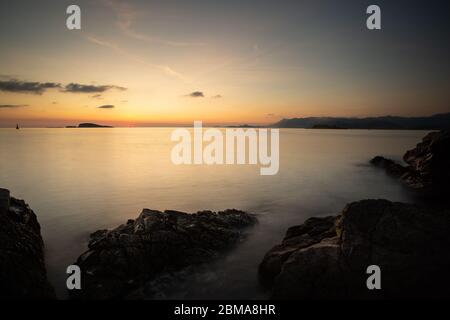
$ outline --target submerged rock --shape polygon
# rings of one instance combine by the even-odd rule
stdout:
[[[382,168],[390,175],[397,178],[401,178],[404,174],[410,174],[410,170],[406,167],[390,159],[385,158],[381,156],[375,156],[370,162],[374,165],[378,167]]]
[[[402,203],[396,203],[385,200],[365,200],[348,204],[340,216],[308,219],[303,225],[290,228],[281,244],[274,247],[266,254],[259,268],[261,282],[271,290],[272,298],[280,299],[401,298],[448,298],[450,294],[450,279],[447,274],[450,267],[450,256],[448,252],[450,244],[450,209],[433,209]],[[367,277],[366,270],[369,265],[378,265],[381,270],[381,290],[368,290],[366,283]]]
[[[431,132],[424,137],[422,141],[414,148],[406,152],[403,159],[408,166],[404,166],[393,161],[379,156],[372,159],[371,163],[385,169],[387,173],[399,179],[412,188],[419,191],[422,195],[432,198],[446,198],[450,193],[450,131]]]
[[[34,213],[24,201],[10,197],[10,191],[5,189],[0,189],[0,299],[51,299],[55,298],[54,290],[47,279],[44,258],[44,247],[42,238],[40,232],[40,226]]]
[[[256,223],[256,218],[252,215],[235,209],[219,212],[203,211],[192,214],[175,211],[168,211],[162,212],[154,210],[144,209],[136,220],[131,220],[113,230],[100,230],[92,234],[89,244],[89,250],[80,256],[76,263],[82,269],[82,289],[70,291],[71,298],[84,299],[109,299],[126,297],[130,293],[161,274],[179,270],[185,267],[206,262],[217,256],[222,252],[230,248],[242,239],[242,229]]]

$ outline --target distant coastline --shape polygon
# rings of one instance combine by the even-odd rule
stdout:
[[[438,114],[427,117],[409,117],[387,116],[377,117],[357,118],[335,117],[313,117],[297,118],[283,119],[276,123],[268,126],[274,128],[293,128],[316,129],[373,129],[396,130],[441,130],[450,128],[450,113],[444,113],[442,114]]]
[[[245,129],[260,128],[322,129],[338,130],[345,129],[374,130],[443,130],[450,129],[450,112],[448,113],[436,114],[431,116],[417,117],[386,116],[361,118],[351,117],[315,117],[293,118],[285,118],[272,124],[204,124],[203,128],[241,128]],[[193,123],[187,124],[186,123],[180,124],[168,123],[163,125],[141,124],[134,126],[124,126],[124,128],[159,128],[163,127],[170,128],[178,128],[183,127],[188,128],[193,127]],[[45,128],[114,128],[114,126],[87,122],[89,123],[81,123],[77,125],[69,125],[60,127],[54,126]]]

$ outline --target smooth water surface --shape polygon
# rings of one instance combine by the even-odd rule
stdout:
[[[411,197],[404,188],[368,163],[373,156],[382,155],[399,160],[406,150],[413,147],[427,133],[422,131],[326,130],[281,129],[280,134],[280,170],[275,176],[261,176],[257,165],[173,165],[169,154],[174,144],[170,139],[173,128],[104,128],[99,129],[0,129],[0,187],[10,189],[13,196],[24,199],[38,215],[46,247],[46,258],[49,276],[61,297],[65,296],[65,270],[86,248],[89,234],[97,229],[114,227],[138,216],[142,208],[179,210],[189,212],[206,209],[217,210],[236,208],[259,214],[259,224],[250,230],[247,240],[225,257],[207,268],[199,267],[197,271],[184,276],[175,286],[168,286],[160,296],[172,298],[263,298],[264,294],[257,284],[257,266],[266,251],[281,240],[288,226],[301,223],[308,217],[338,214],[347,202],[370,198],[385,198],[389,200],[411,202]]]

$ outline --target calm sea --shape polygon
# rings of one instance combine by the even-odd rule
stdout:
[[[285,129],[280,131],[280,169],[276,176],[260,176],[258,166],[245,165],[209,166],[204,165],[178,166],[171,164],[170,153],[174,143],[170,141],[171,128],[116,128],[110,129],[0,129],[0,187],[10,189],[13,196],[26,200],[39,217],[46,248],[46,258],[49,276],[61,297],[65,296],[65,270],[86,248],[89,234],[97,229],[114,227],[138,216],[142,208],[163,210],[170,209],[192,212],[205,209],[218,210],[229,208],[243,209],[259,215],[259,224],[252,229],[246,241],[235,250],[210,266],[179,276],[177,283],[163,286],[161,298],[263,298],[265,294],[257,284],[257,266],[268,249],[280,241],[289,226],[302,223],[308,217],[338,214],[347,202],[370,198],[384,198],[396,201],[412,202],[411,195],[381,171],[371,167],[368,162],[374,155],[382,155],[399,160],[406,150],[413,147],[427,133],[423,131],[330,130]]]

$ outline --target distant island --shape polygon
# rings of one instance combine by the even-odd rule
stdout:
[[[113,128],[112,126],[102,125],[97,124],[93,123],[81,123],[77,126],[66,126],[66,128]]]
[[[363,118],[331,117],[311,117],[284,119],[269,126],[275,128],[292,128],[337,129],[392,129],[415,130],[441,130],[450,128],[450,113],[445,113],[443,114],[438,114],[427,117],[402,117],[394,116],[372,117]]]

